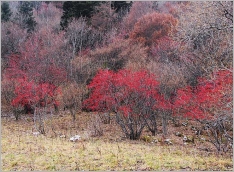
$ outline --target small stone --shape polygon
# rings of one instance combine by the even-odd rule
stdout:
[[[66,138],[66,135],[60,135],[60,138]]]
[[[187,122],[183,122],[182,124],[183,126],[187,126],[188,123]]]
[[[77,135],[76,135],[72,137],[71,136],[70,141],[76,142],[74,141],[80,140],[81,136]]]
[[[183,136],[182,133],[178,132],[176,132],[175,135],[179,137],[182,137]]]
[[[202,137],[200,138],[202,141],[206,141],[206,139]]]
[[[174,144],[173,143],[172,144],[171,139],[165,139],[164,142],[170,145]]]
[[[40,133],[41,132],[33,132],[33,135],[38,136]]]
[[[189,139],[185,136],[183,138],[184,143],[185,142]]]
[[[185,136],[183,138],[183,142],[192,143],[194,143],[194,137],[192,136],[187,136],[189,137]]]

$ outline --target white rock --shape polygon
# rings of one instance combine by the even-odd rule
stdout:
[[[168,144],[173,144],[171,141],[171,139],[165,139],[164,142],[166,142]]]
[[[188,140],[186,136],[184,136],[183,141],[187,141]]]
[[[33,132],[33,135],[38,136],[40,133],[41,132]]]
[[[202,137],[200,138],[202,141],[206,141],[206,139]]]
[[[178,132],[176,132],[175,135],[179,137],[182,137],[183,136],[182,133]]]
[[[81,136],[77,135],[76,135],[72,137],[71,136],[70,141],[76,142],[74,141],[80,140]]]
[[[66,138],[66,136],[64,135],[60,135],[60,138]]]

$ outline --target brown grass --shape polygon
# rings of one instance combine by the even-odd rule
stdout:
[[[142,138],[149,136],[149,140],[144,139],[136,141],[131,141],[124,138],[118,125],[112,120],[110,124],[102,124],[104,135],[99,137],[91,137],[88,130],[89,123],[92,113],[83,113],[77,116],[77,121],[73,124],[72,117],[66,114],[46,119],[46,135],[35,136],[32,134],[33,128],[33,121],[31,116],[23,116],[20,121],[16,121],[11,118],[3,118],[1,123],[2,131],[2,138],[1,142],[2,146],[2,171],[17,170],[23,171],[34,170],[121,170],[210,170],[233,170],[232,158],[229,154],[221,155],[217,155],[211,145],[207,142],[202,142],[195,138],[195,144],[184,145],[181,138],[174,135],[175,130],[188,134],[193,134],[189,128],[192,124],[187,127],[169,127],[170,134],[168,138],[172,139],[173,145],[160,144],[163,142],[152,143],[152,139],[160,141],[161,137],[160,134],[154,137],[150,136],[148,132],[144,131]],[[75,134],[79,134],[83,138],[79,141],[74,143],[69,141],[70,136]],[[205,151],[201,148],[209,147],[210,151]],[[66,135],[66,138],[61,138],[60,135]]]

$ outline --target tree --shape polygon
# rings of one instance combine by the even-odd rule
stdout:
[[[43,87],[43,89],[49,87],[50,91],[56,92],[58,88],[66,79],[66,72],[61,63],[52,56],[54,52],[52,48],[57,49],[60,45],[60,36],[55,34],[52,40],[55,42],[50,42],[46,39],[41,38],[48,38],[44,36],[46,35],[41,34],[40,36],[34,35],[28,39],[25,43],[21,45],[19,53],[10,55],[9,58],[9,64],[6,69],[4,78],[13,81],[15,84],[15,90],[17,85],[21,86],[23,81],[26,83],[33,85],[37,88]],[[26,102],[24,106],[25,110],[31,109],[38,105],[37,100],[35,103],[26,105],[28,101],[24,101]],[[51,96],[56,100],[55,93]],[[56,103],[54,103],[54,106],[57,107]],[[44,103],[46,106],[49,103]],[[18,104],[22,105],[22,103],[18,103]],[[47,95],[52,93],[48,93]],[[28,94],[29,96],[32,94]],[[52,36],[52,34],[49,35]]]
[[[149,70],[153,73],[158,76],[160,76],[159,80],[160,84],[159,89],[160,93],[164,96],[166,100],[172,103],[173,103],[175,96],[176,90],[186,85],[187,78],[185,77],[185,73],[188,73],[184,64],[183,65],[184,60],[184,56],[185,58],[187,56],[181,52],[181,46],[178,42],[173,40],[171,37],[165,36],[157,40],[157,44],[151,47],[151,49],[149,53],[149,58],[148,56],[149,61],[146,66],[148,70]],[[158,115],[162,120],[162,126],[163,134],[167,136],[168,121],[171,120],[174,122],[176,121],[176,118],[180,118],[172,115],[172,108],[162,110],[158,111]]]
[[[30,33],[34,31],[35,29],[36,24],[37,24],[33,16],[33,10],[32,3],[27,1],[22,1],[24,2],[20,3],[19,8],[17,19],[18,20],[20,25],[23,29],[27,29],[28,33]]]
[[[9,6],[8,2],[3,2],[1,5],[1,20],[2,22],[6,22],[10,20],[12,13],[9,7]]]
[[[16,120],[18,120],[20,114],[18,113],[18,109],[24,109],[26,114],[27,113],[34,113],[35,108],[44,107],[48,107],[49,105],[58,106],[59,102],[56,99],[57,94],[59,94],[59,90],[55,85],[47,83],[36,84],[36,83],[32,81],[28,81],[28,79],[27,78],[23,78],[21,79],[17,79],[16,82],[15,91],[14,89],[15,96],[10,104],[14,107],[15,111],[14,113],[16,117]]]
[[[143,1],[134,1],[133,3],[132,1],[131,7],[129,12],[123,19],[122,26],[124,31],[128,36],[129,32],[131,32],[134,27],[134,26],[140,18],[147,14],[155,12],[155,11],[157,8],[157,2]]]
[[[162,130],[164,135],[167,135],[168,133],[168,121],[170,120],[175,121],[175,117],[173,115],[173,107],[170,105],[175,101],[176,97],[175,99],[176,92],[178,88],[183,87],[185,81],[184,80],[183,72],[179,66],[175,64],[171,63],[156,63],[157,65],[153,66],[157,69],[153,69],[152,72],[154,71],[157,76],[159,76],[161,77],[157,80],[160,82],[159,89],[160,94],[163,95],[164,99],[168,102],[168,104],[165,108],[158,111],[158,116],[161,118],[162,122]]]
[[[153,13],[147,14],[140,18],[134,26],[134,27],[131,33],[130,34],[130,38],[135,41],[140,42],[148,46],[151,46],[158,43],[156,42],[161,38],[165,36],[169,36],[175,33],[175,27],[177,23],[177,21],[173,16],[169,14],[164,14],[155,12]]]
[[[66,29],[71,21],[74,19],[78,19],[81,17],[87,18],[89,20],[92,16],[95,10],[95,8],[106,3],[110,3],[107,1],[77,1],[75,2],[69,1],[65,2],[64,1],[63,8],[63,17],[62,15],[60,24],[62,29]],[[112,1],[110,4],[110,10],[114,10],[117,12],[121,11],[121,9],[125,9],[130,7],[128,6],[132,4],[131,3],[127,3],[124,1]]]
[[[146,63],[147,55],[147,49],[141,44],[131,44],[130,40],[115,39],[113,42],[108,45],[98,48],[94,50],[90,50],[84,51],[83,55],[77,56],[72,62],[74,69],[74,76],[76,80],[77,83],[82,83],[87,84],[96,74],[99,69],[108,69],[116,71],[120,70],[126,68],[124,69],[138,70],[143,68]]]
[[[94,8],[94,12],[91,19],[91,23],[93,27],[103,32],[107,32],[111,30],[116,22],[117,22],[117,14],[116,14],[114,9],[111,8],[111,2],[106,2],[105,4],[101,4],[101,5]]]
[[[180,46],[178,42],[173,40],[171,37],[165,36],[157,40],[157,44],[154,46],[152,46],[150,55],[153,60],[157,62],[167,64],[171,63],[176,64],[180,64],[182,60],[181,58],[182,54],[179,50],[180,48]]]
[[[232,19],[233,11],[233,2],[229,1],[225,2],[223,1],[221,2],[190,2],[186,4],[181,4],[180,8],[178,8],[179,20],[176,37],[178,41],[184,44],[184,51],[189,55],[188,59],[190,64],[192,63],[200,67],[200,72],[203,73],[203,76],[208,75],[215,70],[220,69],[228,69],[232,67],[233,61],[233,23]]]
[[[167,103],[165,102],[163,96],[159,95],[158,88],[159,84],[153,75],[144,70],[136,72],[134,72],[127,70],[121,70],[115,73],[109,70],[100,70],[88,86],[91,91],[91,95],[88,99],[84,101],[84,106],[85,106],[94,111],[103,112],[113,112],[116,114],[116,118],[117,122],[120,126],[127,138],[135,140],[139,138],[143,129],[147,124],[147,119],[152,117],[152,112],[157,109],[161,109],[165,108]]]
[[[64,2],[63,7],[63,17],[62,15],[60,24],[62,29],[66,29],[68,25],[73,19],[73,18],[77,19],[81,17],[90,18],[94,10],[94,7],[98,5],[99,5],[100,2],[96,1],[66,1],[68,2]]]
[[[121,11],[121,10],[125,11],[123,10],[129,10],[132,4],[132,2],[130,1],[111,1],[111,6],[117,13]],[[108,3],[107,1],[106,3]]]
[[[62,10],[58,8],[55,7],[55,4],[51,3],[48,4],[44,2],[40,2],[40,5],[38,5],[37,10],[35,17],[35,21],[37,22],[37,28],[42,29],[44,27],[51,28],[53,31],[58,33],[60,30],[60,19],[62,15]]]
[[[79,85],[76,83],[65,83],[61,90],[62,92],[62,101],[64,108],[69,110],[74,122],[76,120],[76,116],[77,112],[81,112],[82,106],[82,101],[83,95],[86,89],[80,85]]]
[[[226,152],[231,144],[233,143],[233,138],[230,133],[231,128],[232,130],[233,112],[233,94],[232,90],[233,86],[233,75],[232,70],[218,70],[211,75],[210,79],[199,78],[197,87],[193,88],[190,86],[177,90],[177,96],[176,100],[173,105],[175,110],[180,110],[180,113],[184,113],[185,116],[195,119],[199,121],[208,128],[207,131],[211,141],[217,149],[219,151]]]
[[[22,29],[16,24],[15,24],[12,22],[3,22],[1,26],[1,65],[2,69],[1,67],[2,73],[4,69],[7,68],[8,64],[9,64],[8,57],[9,56],[13,53],[17,53],[20,51],[20,47],[21,43],[25,41],[27,36],[27,31]]]
[[[72,60],[78,53],[82,52],[82,49],[84,49],[90,46],[91,46],[92,43],[89,42],[89,40],[92,40],[91,35],[91,29],[87,24],[85,19],[81,17],[77,20],[75,20],[71,22],[67,29],[66,35],[69,41],[69,43],[72,47],[72,53],[73,55]]]

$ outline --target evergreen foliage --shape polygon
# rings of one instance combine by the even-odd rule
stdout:
[[[2,22],[6,22],[9,21],[12,14],[11,10],[10,10],[8,2],[3,2],[1,6],[1,18]]]
[[[33,16],[33,10],[32,3],[27,1],[25,1],[21,3],[19,7],[19,15],[21,19],[22,24],[21,22],[23,28],[24,28],[25,30],[26,28],[29,33],[33,31],[34,31],[36,24],[37,24]]]
[[[91,18],[95,10],[95,7],[101,5],[101,3],[108,3],[108,1],[65,1],[63,5],[63,17],[62,15],[60,24],[62,29],[65,29],[74,17],[75,18],[77,19],[81,17]],[[113,10],[114,8],[116,12],[120,11],[122,9],[129,9],[131,5],[131,3],[127,3],[126,1],[112,1],[111,3],[111,7]]]
[[[68,23],[74,18],[78,19],[80,17],[85,17],[90,18],[94,9],[95,6],[99,5],[100,2],[96,1],[65,1],[63,5],[63,17],[62,15],[60,24],[63,30],[64,29],[68,26]]]
[[[118,12],[122,9],[123,10],[127,10],[125,9],[129,10],[132,4],[132,2],[127,1],[129,2],[125,1],[111,1],[112,6],[111,4],[112,8],[114,8],[116,12]]]

